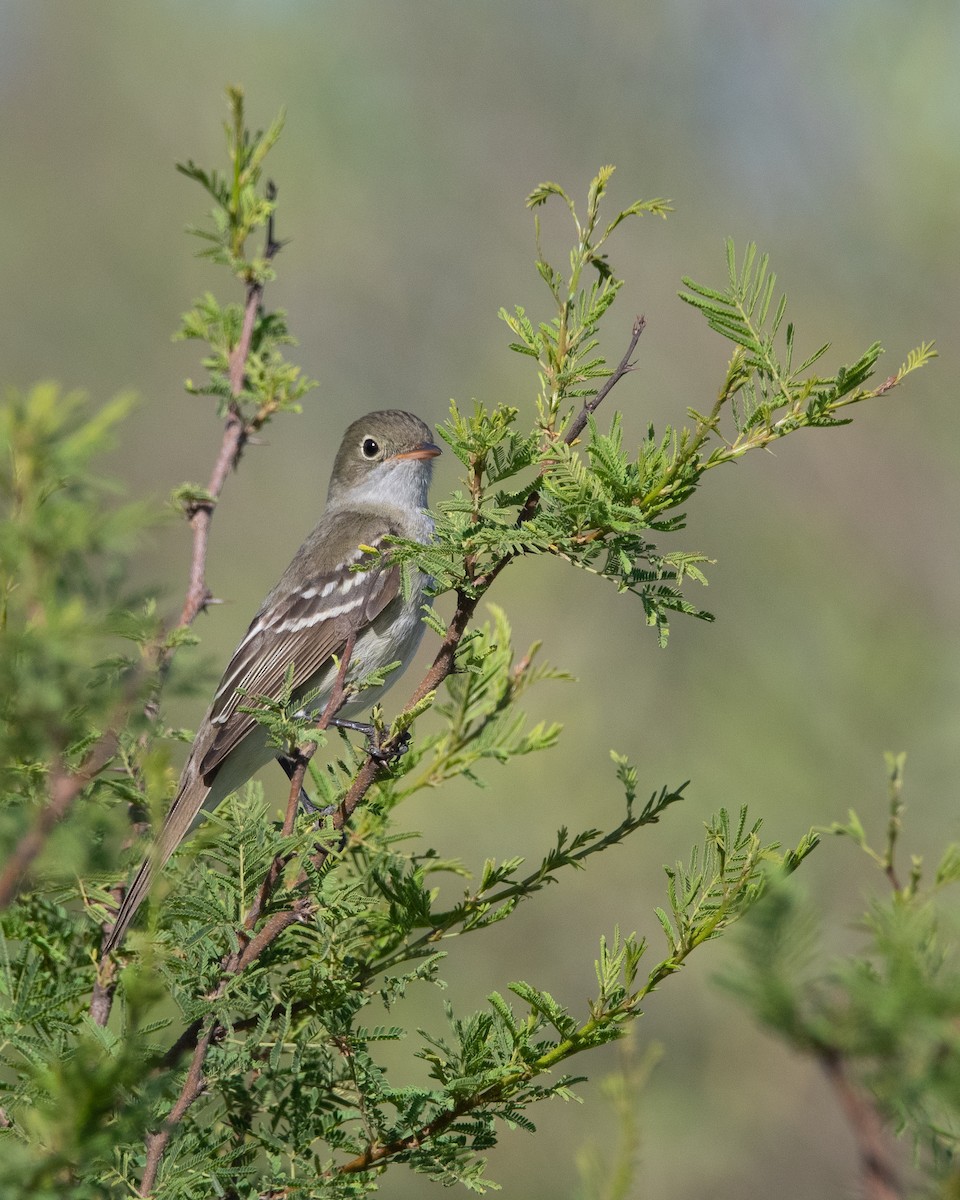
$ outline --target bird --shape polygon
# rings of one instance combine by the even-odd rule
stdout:
[[[429,576],[414,569],[406,592],[401,586],[401,567],[391,562],[388,538],[427,543],[433,534],[433,522],[425,510],[434,458],[441,453],[428,426],[411,412],[390,409],[372,412],[348,425],[334,462],[324,512],[273,589],[269,592],[235,651],[199,727],[172,802],[150,854],[140,866],[101,945],[104,958],[119,946],[159,871],[206,810],[213,809],[275,756],[284,764],[284,755],[268,744],[268,732],[246,708],[257,697],[280,698],[292,685],[292,700],[311,693],[310,710],[321,714],[334,688],[342,662],[348,682],[399,660],[401,665],[382,685],[364,689],[344,704],[338,715],[346,717],[372,706],[410,663],[423,633],[422,608],[428,601]]]

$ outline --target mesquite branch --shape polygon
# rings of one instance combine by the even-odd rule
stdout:
[[[875,1105],[858,1090],[849,1077],[843,1055],[833,1049],[824,1049],[818,1056],[821,1065],[841,1106],[856,1143],[860,1165],[862,1190],[865,1200],[903,1200],[904,1193],[894,1159],[890,1135]]]
[[[639,314],[635,319],[629,344],[618,365],[593,397],[586,400],[581,410],[565,429],[563,439],[569,446],[577,439],[585,427],[589,417],[599,406],[616,384],[627,374],[635,369],[636,363],[631,360],[645,326],[645,317]]]
[[[260,278],[252,278],[247,281],[244,313],[240,336],[230,355],[229,375],[232,398],[224,428],[220,448],[206,490],[209,498],[193,503],[189,513],[189,522],[194,535],[189,576],[185,599],[178,625],[182,629],[189,626],[211,601],[211,594],[206,583],[206,567],[210,528],[214,510],[230,473],[238,464],[248,439],[263,423],[268,414],[259,412],[249,419],[243,418],[238,401],[244,387],[246,366],[264,293],[264,284]],[[268,221],[264,257],[269,263],[283,246],[274,237],[274,220],[272,215]],[[271,182],[267,188],[268,199],[276,199],[276,188]]]
[[[263,282],[252,278],[247,284],[242,332],[230,356],[231,401],[217,457],[206,490],[209,498],[192,504],[188,515],[193,535],[189,577],[183,606],[176,628],[187,629],[213,599],[206,583],[206,567],[212,514],[230,473],[237,465],[250,435],[263,424],[273,410],[268,404],[248,419],[243,418],[238,401],[244,385],[245,369],[263,296]],[[134,686],[128,688],[129,697],[102,737],[92,747],[79,767],[71,771],[59,765],[51,774],[48,804],[39,812],[31,829],[22,837],[0,873],[0,908],[8,905],[57,824],[62,820],[80,794],[111,762],[117,745],[117,731],[125,722],[138,693],[141,676],[137,675]],[[162,638],[157,643],[151,699],[147,705],[148,713],[155,713],[157,697],[171,665],[176,644]],[[264,257],[269,262],[283,246],[274,236],[273,216],[268,219]],[[272,201],[277,196],[273,183],[267,185],[267,198]]]
[[[246,381],[246,369],[263,300],[264,286],[262,274],[249,272],[246,278],[244,312],[240,334],[228,357],[231,397],[220,445],[203,499],[193,501],[187,512],[193,536],[188,581],[183,606],[175,629],[188,629],[197,617],[213,600],[206,582],[206,568],[212,517],[229,475],[237,467],[244,448],[252,433],[261,427],[274,410],[273,402],[265,400],[251,417],[243,416],[240,400]],[[115,985],[112,964],[105,964],[95,983],[90,1012],[98,1025],[105,1025],[109,1017]],[[159,698],[178,643],[166,637],[158,642],[152,692],[147,708],[147,715],[155,718]],[[269,263],[283,246],[275,237],[273,213],[267,220],[264,260]],[[271,181],[266,188],[267,199],[272,202],[276,199],[276,188]],[[157,1152],[162,1155],[164,1141]]]
[[[198,1037],[180,1094],[160,1130],[149,1135],[147,1164],[141,1183],[141,1195],[149,1196],[165,1149],[177,1125],[204,1089],[203,1064],[210,1047],[222,1037],[226,1027],[214,1019],[193,1024],[164,1058],[167,1063]],[[431,666],[414,690],[403,711],[408,712],[438,688],[454,669],[457,650],[475,613],[479,601],[514,556],[505,556],[474,583],[475,594],[458,593],[456,608]],[[290,907],[269,917],[261,929],[224,960],[222,977],[214,998],[222,996],[231,978],[255,961],[290,925],[307,918],[312,902],[305,896],[295,900]],[[332,817],[333,830],[342,830],[384,770],[384,760],[398,748],[389,738],[378,754],[369,753]],[[620,363],[597,395],[586,402],[565,433],[565,440],[572,443],[585,426],[589,415],[632,368],[631,359],[645,323],[639,316],[633,325],[630,343]],[[292,830],[298,800],[308,763],[317,746],[313,741],[299,748],[291,779],[284,831]],[[275,860],[244,922],[244,935],[249,935],[281,876],[283,863]],[[352,1172],[368,1169],[406,1148],[405,1142],[392,1147],[377,1148],[345,1165],[342,1170]],[[326,729],[344,700],[343,685],[350,649],[348,645],[343,657],[338,683],[316,727]],[[461,1113],[453,1111],[440,1117],[424,1134],[436,1133],[447,1127]],[[311,856],[315,868],[324,865],[330,850],[322,845]],[[520,519],[529,519],[536,507],[528,512],[527,503]]]
[[[0,874],[0,908],[7,906],[15,896],[21,881],[43,847],[53,830],[85,787],[97,776],[112,759],[116,745],[116,735],[111,731],[104,735],[90,750],[79,769],[71,772],[58,767],[52,772],[48,791],[49,801],[38,813],[33,826],[20,840]]]

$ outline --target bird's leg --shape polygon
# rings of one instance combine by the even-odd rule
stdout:
[[[308,816],[317,815],[327,815],[335,810],[335,806],[327,809],[320,809],[314,804],[303,786],[301,784],[299,796],[299,805]],[[276,759],[288,778],[292,780],[299,767],[298,763],[295,757],[285,754],[277,754]]]
[[[341,655],[339,668],[327,703],[323,709],[309,714],[303,710],[297,713],[298,717],[312,717],[320,730],[339,723],[333,715],[343,702],[346,675],[356,638],[356,634],[352,633],[347,640]],[[314,805],[302,784],[299,796],[299,805],[307,815],[329,815],[336,810],[336,805],[321,809]],[[291,781],[298,766],[296,757],[289,755],[277,755],[277,760],[287,776]]]
[[[362,733],[367,739],[366,752],[378,762],[385,764],[394,761],[405,753],[409,745],[410,735],[406,732],[399,738],[396,746],[391,751],[385,751],[381,748],[378,728],[371,723],[358,722],[330,715],[336,712],[343,700],[346,676],[355,642],[356,634],[352,634],[345,644],[336,678],[328,701],[321,714],[313,713],[319,729],[332,727]],[[320,809],[314,804],[303,786],[300,787],[299,805],[307,815],[326,816],[336,811],[336,805]],[[289,779],[293,778],[298,766],[296,758],[290,755],[280,754],[275,757]],[[297,716],[307,716],[305,712]]]
[[[340,668],[332,690],[331,695],[320,722],[320,728],[332,727],[354,731],[364,734],[367,740],[366,752],[379,763],[387,763],[393,761],[406,751],[410,739],[408,734],[404,734],[399,740],[396,748],[389,752],[382,750],[380,745],[379,732],[373,724],[353,721],[334,715],[342,704],[345,686],[345,679],[355,641],[356,635],[352,634],[346,643],[341,658]]]
[[[356,635],[352,634],[345,645],[338,674],[331,695],[330,700],[325,708],[321,728],[332,727],[363,733],[367,740],[366,752],[379,763],[387,763],[393,761],[406,751],[410,738],[406,732],[398,741],[397,747],[387,753],[381,749],[379,732],[373,724],[353,721],[327,714],[335,714],[341,705],[344,691],[346,671],[350,661]]]
[[[332,818],[337,812],[339,806],[335,804],[321,808],[314,804],[302,784],[299,793],[299,805],[307,816],[315,819],[316,829],[321,829],[324,818]],[[294,756],[287,755],[277,755],[277,761],[288,777],[292,780],[300,765]],[[344,828],[336,841],[337,849],[342,851],[346,844],[347,833]],[[333,848],[332,842],[329,848]]]

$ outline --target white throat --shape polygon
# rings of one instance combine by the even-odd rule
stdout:
[[[362,481],[328,501],[326,512],[367,510],[393,515],[401,526],[410,530],[409,537],[413,540],[426,540],[432,531],[432,523],[422,511],[426,505],[432,470],[431,460],[417,459],[391,459],[380,464],[369,472]]]

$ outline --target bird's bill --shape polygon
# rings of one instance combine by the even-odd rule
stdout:
[[[429,459],[437,456],[441,454],[440,448],[431,442],[424,442],[410,451],[402,452],[392,456],[393,459],[418,460]]]

